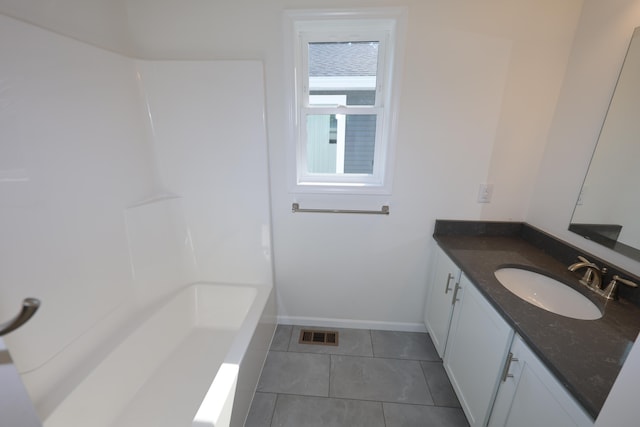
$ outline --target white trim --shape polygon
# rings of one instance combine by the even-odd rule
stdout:
[[[342,114],[337,114],[336,117],[337,124],[336,133],[336,149],[337,153],[336,164],[336,173],[340,174],[344,173],[345,150],[346,122],[346,115]]]
[[[309,90],[371,90],[376,88],[376,76],[352,76],[348,77],[326,76],[315,77],[311,76],[309,78]]]
[[[277,318],[277,324],[287,325],[310,326],[337,328],[368,329],[375,330],[414,332],[427,332],[426,326],[422,323],[398,322],[374,321],[372,320],[368,321],[349,319],[338,319],[311,317],[289,316],[283,316],[279,315]]]
[[[309,98],[311,104],[316,106],[325,105],[333,106],[344,105],[346,104],[346,95],[326,95],[310,95]]]

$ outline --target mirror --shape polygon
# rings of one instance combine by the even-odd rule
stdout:
[[[640,261],[640,79],[640,26],[634,31],[624,63],[580,194],[573,215],[569,229],[589,239],[608,247],[633,259]]]

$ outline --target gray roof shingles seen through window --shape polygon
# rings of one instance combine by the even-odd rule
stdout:
[[[344,76],[375,76],[377,70],[378,48],[378,42],[324,42],[322,43],[309,43],[309,75],[315,77]]]

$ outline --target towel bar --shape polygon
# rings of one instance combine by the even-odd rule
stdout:
[[[292,212],[295,213],[299,212],[308,213],[308,212],[315,213],[342,213],[365,214],[372,214],[389,215],[390,211],[388,205],[383,205],[380,210],[356,210],[334,209],[303,209],[299,207],[299,203],[292,203]]]

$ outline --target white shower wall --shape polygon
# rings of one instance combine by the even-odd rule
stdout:
[[[167,191],[181,196],[187,222],[190,228],[201,280],[232,283],[266,284],[272,282],[268,168],[265,123],[263,70],[260,61],[136,61],[153,128],[153,143],[160,176]]]
[[[187,283],[199,280],[272,284],[271,271],[267,164],[264,128],[264,94],[261,63],[251,62],[227,63],[205,62],[191,63],[182,68],[174,63],[149,63],[106,51],[0,15],[0,168],[0,322],[15,315],[24,296],[40,297],[43,307],[29,323],[4,338],[43,419],[104,356],[119,337],[127,332],[146,306]],[[237,130],[227,128],[239,116]],[[224,102],[224,113],[214,109]],[[149,106],[155,122],[149,123]],[[167,176],[159,179],[159,169]]]
[[[198,280],[197,267],[192,244],[191,234],[185,219],[181,198],[166,196],[152,199],[127,208],[125,212],[125,218],[133,281],[133,298],[139,306],[149,305],[162,299],[186,283],[192,283]]]
[[[0,320],[8,319],[17,312],[22,298],[31,296],[42,299],[42,307],[29,324],[4,338],[37,401],[50,394],[63,377],[71,381],[84,371],[74,352],[85,353],[97,345],[89,330],[103,320],[109,318],[126,299],[131,288],[131,273],[122,208],[149,195],[153,187],[149,149],[145,142],[135,82],[135,68],[128,59],[0,15],[0,216]]]

